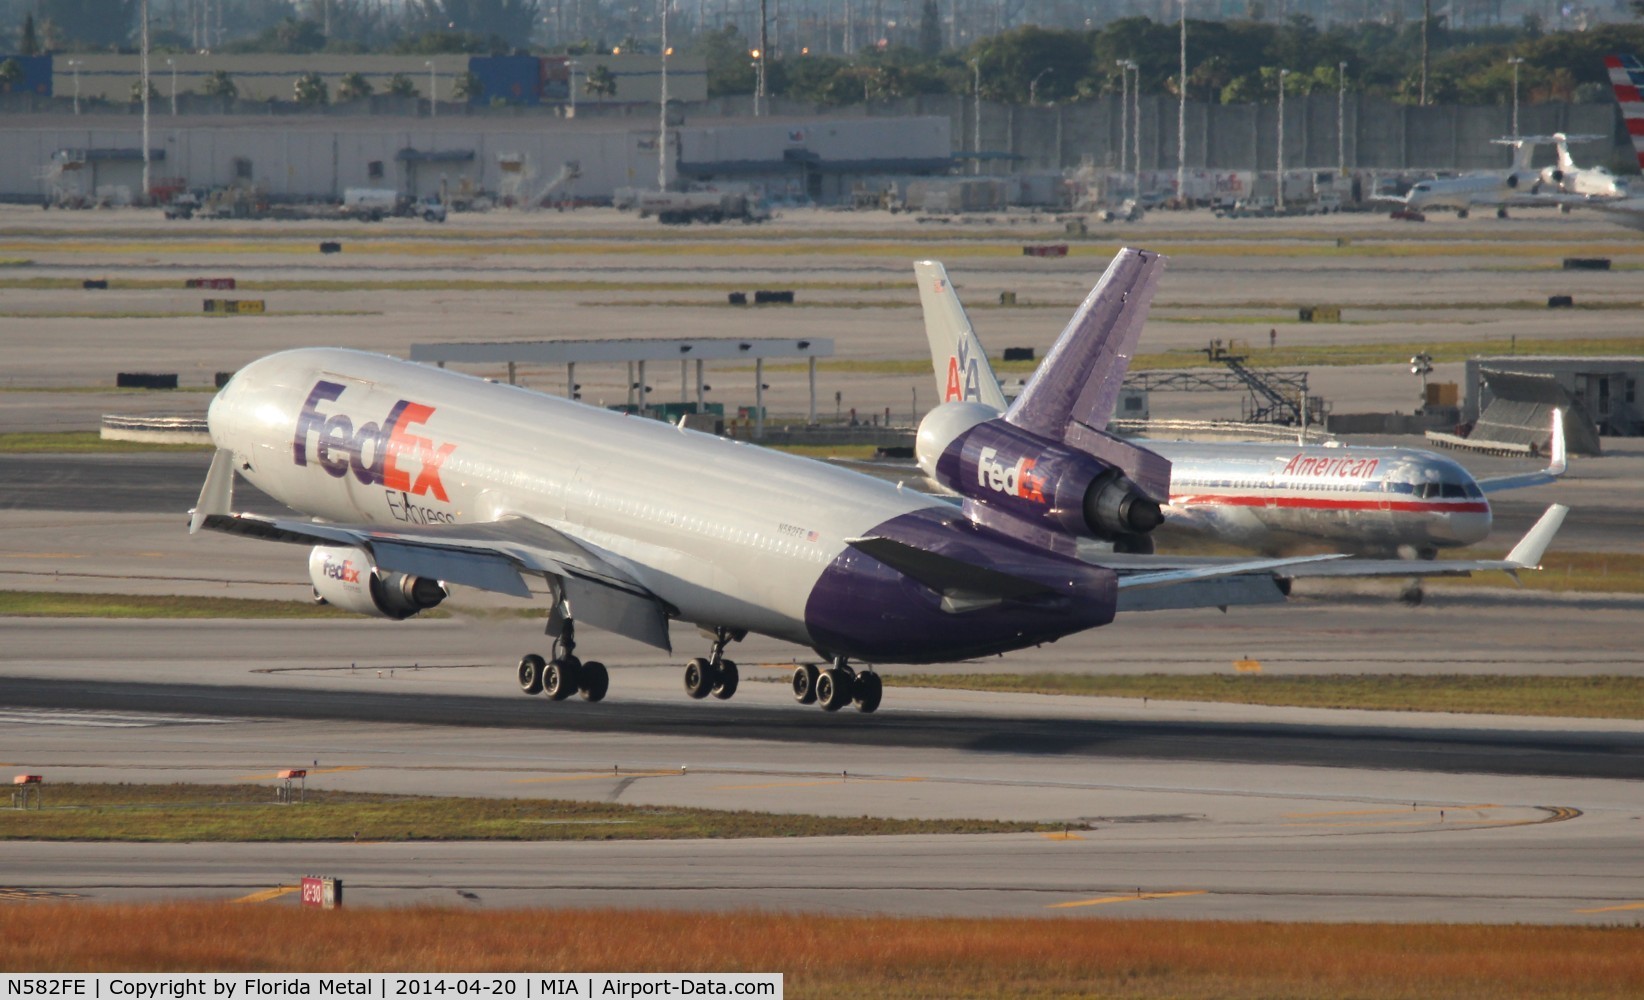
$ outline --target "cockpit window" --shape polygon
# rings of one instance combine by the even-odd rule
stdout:
[[[1464,498],[1466,494],[1465,490],[1461,484],[1447,482],[1442,484],[1442,497],[1449,498]]]

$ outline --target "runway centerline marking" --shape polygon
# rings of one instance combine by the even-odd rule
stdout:
[[[1183,891],[1147,893],[1103,897],[1092,899],[1051,904],[1046,908],[1073,908],[1108,904],[1184,897],[1207,894],[1209,890],[1188,890]]]
[[[365,766],[339,766],[323,768],[305,768],[309,776],[324,774],[366,770]],[[238,780],[248,781],[267,780],[279,780],[281,776],[277,773],[250,775],[241,776]]]
[[[233,903],[255,903],[262,902],[300,891],[300,886],[280,886],[274,888],[260,891],[232,900]]]

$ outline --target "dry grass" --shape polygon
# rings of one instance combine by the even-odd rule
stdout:
[[[1418,925],[1333,925],[1068,919],[1042,920],[909,919],[752,913],[712,914],[609,910],[461,911],[431,908],[302,912],[290,895],[276,902],[242,906],[199,903],[106,906],[55,902],[0,906],[0,970],[39,972],[285,971],[356,972],[596,971],[781,972],[789,998],[1046,997],[1389,998],[1631,998],[1644,995],[1644,933],[1635,928]]]
[[[1489,675],[1328,674],[1292,676],[1216,674],[1184,675],[1160,674],[1111,675],[1034,673],[1026,674],[885,674],[886,686],[902,686],[1299,707],[1623,719],[1644,719],[1644,678],[1627,676],[1511,676]]]

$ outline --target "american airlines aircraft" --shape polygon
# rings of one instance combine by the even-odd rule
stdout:
[[[1454,460],[1421,449],[1253,443],[1202,443],[1154,440],[1136,442],[1172,463],[1168,505],[1162,509],[1168,522],[1222,541],[1269,552],[1294,541],[1323,542],[1338,550],[1363,555],[1431,559],[1442,549],[1473,544],[1488,536],[1492,516],[1485,493],[1552,482],[1566,470],[1562,421],[1554,415],[1550,464],[1542,471],[1477,481]],[[1008,404],[970,321],[941,263],[925,261],[914,264],[940,399],[971,401],[991,412],[1003,412]],[[1282,575],[1428,575],[1512,568],[1493,560],[1383,565],[1346,561],[1282,569]],[[1122,552],[1152,552],[1152,536],[1140,533],[1112,540]],[[1111,384],[1118,386],[1130,357],[1117,357]],[[1407,592],[1407,599],[1419,601],[1419,591]]]
[[[1641,170],[1644,170],[1644,66],[1636,56],[1616,54],[1605,57],[1605,63],[1627,131],[1631,138]],[[1609,220],[1632,229],[1644,230],[1644,195],[1629,193],[1630,196],[1613,200],[1595,199],[1584,202],[1582,207],[1592,208],[1605,214]]]
[[[1167,460],[1104,432],[1118,384],[1152,299],[1164,259],[1145,250],[1119,252],[1009,414],[962,401],[936,407],[919,428],[920,449],[936,477],[967,499],[964,509],[899,486],[822,463],[389,357],[339,349],[300,349],[261,358],[240,370],[212,401],[207,419],[217,449],[189,526],[306,546],[315,596],[361,614],[402,620],[438,604],[452,583],[530,598],[528,579],[548,589],[551,657],[528,654],[518,666],[525,693],[600,701],[610,685],[604,665],[575,656],[578,621],[669,650],[668,620],[694,622],[713,638],[709,654],[686,664],[683,684],[692,698],[733,696],[739,676],[725,648],[752,631],[815,649],[830,667],[799,666],[792,677],[795,699],[833,711],[850,704],[871,713],[882,701],[879,676],[852,663],[937,662],[1021,649],[1110,622],[1127,592],[1195,585],[1296,560],[1255,560],[1215,567],[1174,565],[1161,559],[1121,572],[1074,557],[1079,539],[1142,536],[1159,523],[1171,478]],[[235,476],[316,520],[232,513]]]

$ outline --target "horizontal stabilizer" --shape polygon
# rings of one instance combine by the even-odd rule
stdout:
[[[980,566],[883,537],[846,539],[850,546],[940,593],[970,600],[997,600],[1020,599],[1055,592],[1044,584]]]
[[[1205,580],[1194,580],[1153,588],[1121,590],[1118,594],[1116,612],[1129,612],[1195,609],[1199,608],[1262,605],[1284,603],[1286,597],[1275,577],[1261,574],[1248,574]]]

